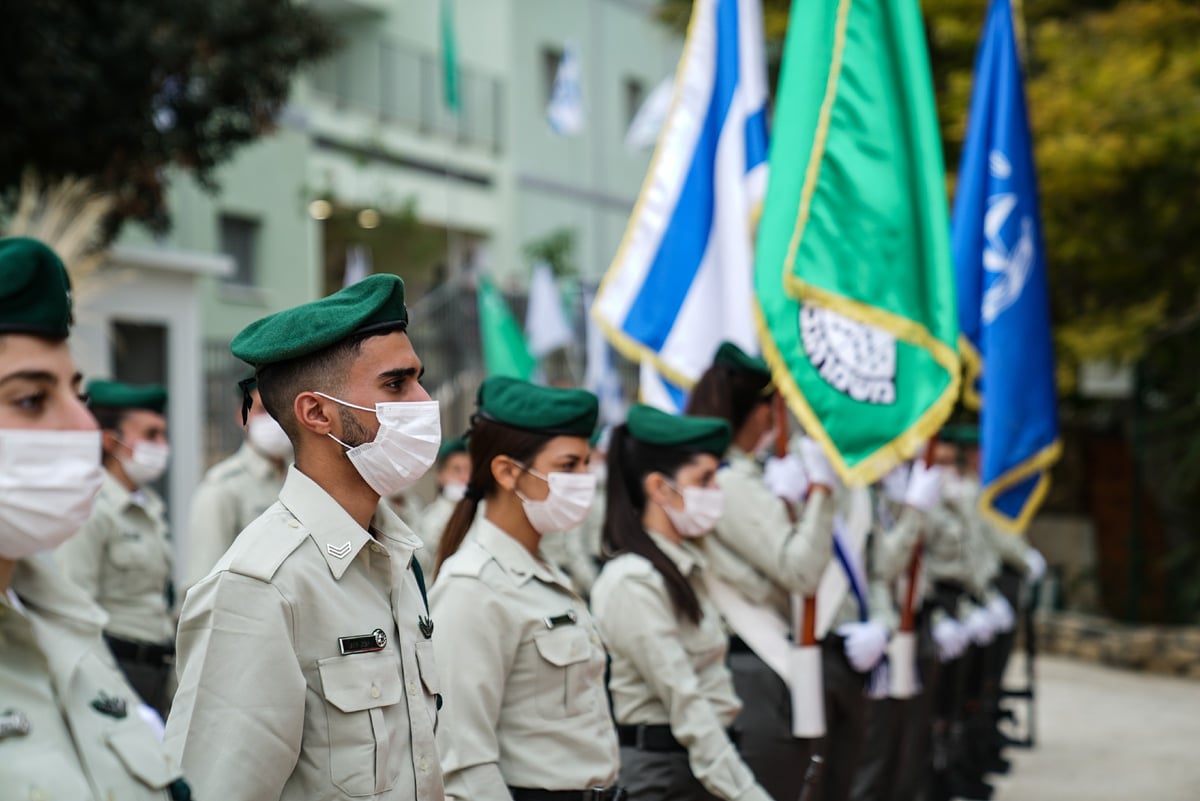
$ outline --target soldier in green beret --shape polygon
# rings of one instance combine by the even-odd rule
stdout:
[[[240,534],[209,574],[190,589],[183,603],[178,636],[179,687],[167,725],[167,745],[196,776],[197,798],[242,801],[361,797],[431,801],[444,797],[434,732],[440,703],[433,637],[420,566],[413,558],[422,543],[383,501],[418,481],[434,461],[440,442],[440,411],[420,383],[423,367],[408,337],[403,281],[392,275],[374,275],[328,297],[263,318],[240,332],[230,345],[234,355],[254,366],[262,404],[290,437],[295,457],[276,502]]]
[[[163,498],[150,486],[162,476],[170,459],[165,412],[167,393],[161,385],[140,386],[105,380],[91,380],[88,385],[89,407],[102,429],[104,480],[91,516],[79,534],[55,552],[64,573],[87,592],[110,615],[105,634],[119,665],[143,699],[165,717],[169,708],[175,625],[169,600],[173,558]]]
[[[187,789],[178,766],[159,742],[162,721],[139,698],[113,661],[101,635],[106,615],[85,593],[57,572],[48,552],[76,534],[88,517],[103,478],[100,432],[80,397],[81,379],[66,344],[71,318],[70,283],[62,263],[48,247],[32,239],[0,239],[0,643],[0,794],[6,798],[146,801],[187,798]]]
[[[579,526],[593,503],[596,481],[588,469],[589,444],[599,411],[597,397],[583,390],[546,388],[509,378],[491,377],[481,385],[469,439],[472,473],[465,495],[448,524],[438,552],[438,577],[430,596],[439,629],[438,661],[451,667],[443,676],[448,701],[439,735],[448,798],[475,801],[609,801],[617,798],[618,749],[604,688],[605,651],[586,604],[574,590],[570,579],[539,551],[543,536]],[[477,506],[486,499],[486,517],[476,521]]]
[[[732,439],[728,422],[715,418],[674,416],[640,404],[630,410],[626,423],[613,431],[608,453],[610,478],[603,538],[606,551],[615,555],[603,568],[593,590],[593,611],[612,657],[609,685],[621,748],[621,783],[635,799],[723,799],[727,801],[771,801],[737,752],[730,727],[741,708],[726,661],[728,641],[720,616],[705,587],[707,560],[702,542],[723,513],[723,493],[715,481],[720,459]]]
[[[442,442],[436,464],[436,475],[438,494],[432,502],[422,509],[414,527],[425,545],[417,555],[423,569],[431,576],[433,572],[437,550],[445,527],[452,513],[464,494],[471,474],[471,462],[465,437],[459,437]]]
[[[241,531],[276,501],[292,457],[292,446],[287,434],[263,407],[258,390],[252,388],[249,415],[244,424],[239,416],[238,422],[244,429],[245,441],[237,451],[208,470],[192,496],[190,518],[182,562],[182,589],[188,589],[207,574]],[[241,391],[239,393],[239,412],[242,405]]]
[[[764,470],[756,458],[784,421],[775,419],[773,404],[775,392],[768,364],[727,342],[720,346],[709,369],[701,376],[688,401],[687,414],[723,418],[733,429],[733,438],[716,480],[726,496],[726,509],[707,542],[715,602],[734,633],[730,645],[730,665],[743,709],[734,726],[739,733],[741,753],[760,784],[778,801],[799,797],[811,743],[792,737],[792,695],[779,662],[768,654],[783,647],[778,631],[791,631],[791,595],[813,596],[832,554],[834,503],[831,490],[839,484],[831,466],[816,442],[805,439],[798,455],[768,459]]]

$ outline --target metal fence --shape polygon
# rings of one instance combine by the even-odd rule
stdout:
[[[503,81],[469,69],[459,69],[459,89],[460,109],[458,114],[449,113],[444,102],[444,76],[441,62],[436,53],[381,39],[351,41],[334,56],[318,65],[310,74],[315,91],[338,107],[354,109],[376,115],[381,121],[500,153],[503,148]]]

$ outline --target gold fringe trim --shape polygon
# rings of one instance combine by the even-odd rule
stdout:
[[[982,397],[977,388],[979,379],[983,376],[983,363],[981,354],[967,338],[960,334],[959,341],[959,351],[965,372],[962,391],[962,397],[963,405],[970,410],[978,412],[982,407]]]
[[[1010,533],[1023,533],[1028,526],[1033,516],[1044,500],[1050,486],[1049,468],[1060,458],[1062,449],[1061,440],[1057,440],[1017,465],[982,488],[979,501],[979,511],[988,521]],[[998,511],[993,505],[996,498],[1002,493],[1039,472],[1043,474],[1026,500],[1018,517],[1014,519]]]

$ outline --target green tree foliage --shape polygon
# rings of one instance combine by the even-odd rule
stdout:
[[[207,188],[214,189],[213,172],[240,147],[270,131],[287,97],[295,70],[329,52],[334,44],[327,27],[312,11],[289,0],[41,0],[8,4],[0,31],[0,138],[0,189],[10,202],[23,172],[31,167],[47,182],[69,175],[91,178],[96,188],[117,194],[113,233],[123,220],[134,219],[160,229],[170,224],[164,201],[168,168],[188,169]]]

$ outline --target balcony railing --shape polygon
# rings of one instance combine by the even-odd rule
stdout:
[[[427,135],[450,139],[461,144],[500,153],[503,149],[504,86],[500,79],[459,67],[460,111],[453,115],[444,104],[444,76],[440,56],[436,53],[393,42],[378,40],[351,40],[334,56],[316,67],[311,74],[312,85],[317,95],[338,107],[356,110],[377,116],[382,122],[406,128]]]

